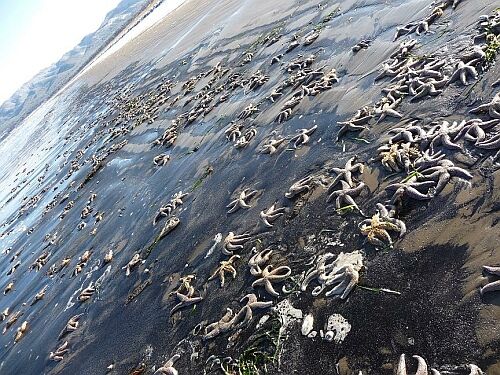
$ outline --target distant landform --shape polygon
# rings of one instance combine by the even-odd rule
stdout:
[[[4,138],[14,127],[41,104],[52,96],[70,80],[84,67],[102,52],[118,40],[162,2],[162,0],[122,0],[117,7],[108,13],[99,28],[94,32],[84,37],[78,45],[63,55],[59,61],[44,69],[23,85],[8,99],[0,107],[0,140]]]

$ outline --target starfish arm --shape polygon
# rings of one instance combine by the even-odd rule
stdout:
[[[345,288],[340,298],[343,300],[347,298],[347,297],[350,293],[355,287],[356,286],[358,281],[357,277],[352,277],[349,282],[347,286]]]
[[[230,209],[226,212],[228,213],[233,213],[239,209],[238,200],[235,200],[230,203],[230,204],[225,207]]]
[[[257,302],[253,302],[250,304],[249,305],[252,309],[255,308],[263,309],[264,308],[268,308],[272,306],[273,304],[273,302],[271,301],[255,301]]]
[[[450,180],[451,179],[451,175],[447,172],[443,172],[440,176],[438,181],[436,185],[435,192],[436,196],[438,194],[443,190]]]
[[[391,108],[389,108],[387,109],[386,110],[387,115],[389,115],[396,118],[401,118],[404,116],[395,110]]]
[[[267,220],[269,219],[268,215],[265,215],[263,211],[262,213],[261,211],[260,216],[265,226],[270,228],[274,226]]]
[[[473,177],[474,176],[464,169],[457,167],[450,167],[448,169],[450,173],[453,177],[458,177],[464,179],[472,179]]]
[[[334,296],[341,295],[345,290],[346,285],[347,287],[348,280],[344,278],[343,280],[330,290],[325,293],[325,296],[328,297],[333,295]],[[342,275],[340,276],[345,276],[343,275]]]
[[[444,146],[450,149],[461,149],[461,146],[452,142],[449,135],[447,134],[446,134],[442,136],[441,141]]]
[[[424,359],[421,357],[417,355],[414,355],[413,358],[417,359],[418,365],[415,375],[426,375],[428,374],[428,370],[427,365]]]
[[[484,104],[474,108],[470,110],[469,109],[469,113],[475,114],[478,113],[484,112],[489,110],[490,104],[488,103],[489,104]]]
[[[418,200],[428,200],[432,198],[433,196],[434,195],[429,192],[428,194],[423,194],[414,188],[410,187],[409,186],[406,190],[407,195],[411,198]]]
[[[401,354],[398,364],[396,372],[396,375],[407,375],[405,359],[405,354]]]
[[[492,117],[496,119],[500,119],[500,111],[496,109],[492,106],[491,106],[489,110],[489,114],[491,118]]]
[[[428,95],[430,91],[429,90],[427,87],[428,86],[421,86],[421,88],[417,89],[415,94],[410,100],[410,102],[413,102],[424,97]]]
[[[268,215],[269,219],[272,221],[274,221],[280,217],[285,213],[281,212],[278,212],[276,213],[275,213]]]
[[[481,288],[480,293],[481,291],[481,295],[485,293],[499,291],[500,289],[500,280],[498,280],[491,283],[487,284]]]
[[[244,306],[238,313],[234,319],[234,324],[240,327],[245,326],[252,320],[253,316],[252,309],[248,306]]]
[[[245,208],[246,209],[251,208],[251,205],[248,204],[242,199],[238,201],[240,202],[238,203],[241,208]]]
[[[335,203],[336,208],[339,209],[342,207],[342,194],[341,194],[337,196]],[[333,194],[332,192],[332,195],[329,196],[329,198],[332,197],[333,199],[333,195],[334,193],[338,193],[339,192],[334,192]],[[326,201],[329,202],[329,200]]]
[[[268,293],[275,297],[278,297],[279,295],[279,293],[275,291],[275,290],[272,284],[269,280],[266,280],[265,284],[265,288]]]
[[[461,71],[460,69],[460,79],[463,85],[467,85],[468,84],[467,81],[467,76],[466,71],[462,69]]]
[[[484,271],[488,273],[493,275],[500,276],[500,267],[484,266],[483,267],[483,271]]]
[[[301,289],[302,291],[306,291],[308,285],[312,280],[318,276],[318,271],[317,269],[313,269],[313,270],[306,274],[301,284]]]
[[[476,146],[477,147],[483,149],[496,149],[500,148],[500,136],[497,135],[489,139],[482,142],[477,143]]]
[[[456,81],[458,79],[460,79],[461,72],[460,70],[456,70],[451,76],[449,80],[448,79],[448,83],[452,83]]]
[[[359,211],[361,211],[356,203],[352,197],[348,195],[344,195],[344,198],[347,203],[355,208]]]

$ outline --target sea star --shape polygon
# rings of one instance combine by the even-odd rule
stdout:
[[[375,77],[375,81],[377,81],[383,78],[388,77],[396,77],[401,72],[402,64],[398,63],[392,64],[385,62],[382,65],[381,71],[377,77]]]
[[[95,218],[95,220],[94,225],[95,225],[101,221],[103,220],[104,212],[99,211],[97,212],[96,212],[94,216]]]
[[[468,367],[470,371],[469,375],[484,375],[484,373],[477,365],[473,364],[469,364]]]
[[[14,287],[14,283],[13,282],[9,282],[5,288],[4,291],[4,295],[5,295],[10,292],[13,288]]]
[[[343,208],[343,202],[355,208],[362,214],[361,210],[356,203],[353,198],[354,197],[358,196],[361,192],[366,186],[362,181],[355,187],[351,187],[348,183],[343,180],[340,180],[342,187],[341,189],[331,191],[329,188],[327,202],[331,202],[336,197],[336,208],[339,210]]]
[[[78,328],[79,324],[79,320],[83,314],[79,314],[71,317],[68,321],[65,327],[61,333],[60,332],[59,339],[60,339],[68,333],[73,332]]]
[[[479,106],[470,110],[469,113],[473,113],[474,114],[479,113],[483,113],[488,112],[489,116],[496,119],[500,119],[500,93],[499,91],[490,102]]]
[[[420,157],[417,158],[414,162],[414,167],[418,170],[427,169],[425,168],[433,167],[439,164],[440,160],[441,160],[447,156],[441,151],[439,151],[435,153],[431,153],[431,150],[426,150],[426,151],[422,153]]]
[[[170,156],[167,154],[166,154],[163,153],[158,155],[153,158],[153,163],[157,166],[162,166],[166,165],[169,160],[170,160]]]
[[[158,236],[158,240],[162,239],[164,237],[168,234],[179,225],[180,221],[176,216],[171,216],[167,221]]]
[[[78,299],[80,302],[84,302],[90,299],[95,292],[96,290],[93,282],[90,282],[89,286],[82,291],[79,296]]]
[[[286,266],[281,266],[274,269],[272,265],[268,265],[263,269],[259,279],[255,280],[252,284],[252,287],[260,286],[264,286],[267,292],[273,296],[278,298],[279,294],[275,290],[272,284],[274,282],[279,282],[284,280],[291,275],[291,271],[290,267]]]
[[[22,313],[24,312],[18,311],[16,313],[12,315],[6,323],[3,329],[2,334],[5,334],[8,329],[14,324],[16,323],[19,318],[20,317],[24,314]]]
[[[61,346],[57,348],[55,352],[50,352],[49,357],[49,359],[56,361],[60,361],[64,359],[63,357],[65,353],[66,353],[69,351],[68,346],[68,341],[65,341]]]
[[[181,190],[173,195],[170,201],[165,205],[160,207],[160,208],[153,221],[153,225],[154,225],[163,217],[169,217],[173,210],[174,210],[179,206],[183,204],[183,199],[189,194],[187,193],[183,193]]]
[[[234,145],[237,148],[242,148],[246,147],[249,143],[251,139],[252,139],[256,136],[257,132],[258,131],[254,128],[250,128],[252,129],[249,129],[238,139]]]
[[[244,208],[247,209],[252,207],[246,202],[249,200],[258,192],[256,190],[252,190],[247,188],[240,192],[238,198],[235,199],[229,203],[229,204],[225,207],[230,209],[226,212],[228,213],[232,213],[236,211],[240,208]]]
[[[382,165],[387,170],[391,172],[398,172],[403,169],[408,173],[412,165],[412,161],[421,155],[419,150],[413,146],[409,143],[403,143],[387,144],[380,147],[376,150],[379,152],[379,156],[373,160],[380,160]]]
[[[343,125],[338,132],[336,138],[336,142],[338,142],[340,138],[348,132],[358,132],[367,129],[365,126],[360,125],[356,125],[352,122],[350,121],[349,121],[341,123],[339,121],[338,124],[342,124]]]
[[[308,143],[311,134],[317,129],[317,125],[315,125],[309,129],[305,128],[297,130],[298,134],[294,136],[290,139],[290,142],[293,142],[293,146],[295,149],[299,146]]]
[[[464,126],[456,136],[455,135],[454,142],[463,137],[464,139],[472,142],[479,143],[486,139],[486,134],[485,130],[491,129],[497,125],[500,124],[500,120],[495,119],[488,121],[484,121],[480,119],[473,119],[466,122]]]
[[[399,37],[413,33],[416,30],[417,26],[415,23],[410,23],[404,26],[400,26],[396,27],[396,33],[393,40],[396,41]]]
[[[337,134],[336,141],[338,141],[343,135],[349,131],[353,132],[356,131],[361,131],[367,128],[361,125],[364,125],[368,123],[371,118],[373,118],[373,107],[368,106],[364,106],[356,112],[356,113],[352,118],[347,121],[343,122],[336,122],[340,125],[343,125]]]
[[[499,133],[489,138],[475,144],[475,146],[481,149],[491,150],[495,150],[500,148],[500,133]]]
[[[161,137],[157,139],[152,143],[155,145],[163,145],[167,147],[169,147],[173,145],[178,136],[178,126],[174,119],[171,126],[165,130]]]
[[[283,215],[285,211],[285,207],[276,208],[277,203],[274,203],[273,205],[266,209],[261,211],[260,213],[260,217],[266,227],[273,227],[272,222],[274,221],[282,215]]]
[[[30,304],[33,305],[44,297],[47,289],[48,287],[48,285],[46,285],[41,291],[36,294],[32,303]]]
[[[280,62],[284,55],[283,54],[279,54],[277,55],[272,57],[271,61],[271,65],[275,64],[276,63]]]
[[[313,288],[312,295],[317,296],[322,293],[325,288],[335,286],[324,295],[326,296],[340,296],[341,299],[345,299],[357,284],[359,280],[359,272],[363,267],[363,258],[360,251],[355,251],[350,253],[341,253],[337,256],[331,253],[319,255],[313,267],[307,271],[301,284],[301,290],[305,291],[312,280],[317,279],[319,285]],[[333,258],[333,262],[328,262]]]
[[[386,94],[387,100],[388,98],[391,102],[395,102],[399,99],[409,95],[409,87],[408,85],[403,83],[404,82],[400,82],[382,89],[382,92]]]
[[[175,313],[178,310],[185,307],[195,304],[204,298],[200,296],[198,297],[194,297],[195,290],[193,286],[192,287],[191,282],[195,277],[195,275],[187,275],[189,276],[182,277],[179,281],[181,284],[177,290],[174,293],[179,301],[171,310],[171,315]]]
[[[226,138],[231,142],[235,142],[242,134],[241,129],[242,131],[243,125],[238,123],[233,123],[233,124],[229,126],[229,127],[225,132]]]
[[[428,146],[433,154],[435,150],[435,147],[441,145],[448,149],[457,150],[457,149],[461,150],[463,148],[461,146],[452,142],[452,138],[463,128],[466,122],[464,120],[460,123],[456,121],[450,124],[451,123],[445,120],[435,125],[430,128],[425,137],[424,142],[422,142],[422,145],[425,150]]]
[[[236,260],[242,258],[238,255],[232,255],[228,260],[220,262],[220,265],[216,270],[210,277],[207,281],[210,281],[216,277],[219,276],[220,280],[221,284],[220,282],[221,287],[223,287],[225,283],[225,273],[228,272],[232,275],[233,279],[235,279],[237,272],[233,265],[233,264]]]
[[[308,34],[304,37],[304,40],[303,45],[306,46],[311,44],[318,38],[320,34],[320,30],[314,30]]]
[[[292,112],[291,108],[286,108],[288,109],[281,110],[276,118],[276,122],[281,123],[287,120],[291,116]]]
[[[415,31],[418,36],[422,33],[427,33],[429,29],[429,25],[433,23],[434,23],[435,20],[443,15],[443,11],[441,7],[436,7],[430,15],[424,19],[419,22],[417,26]]]
[[[364,165],[361,163],[353,163],[357,160],[357,156],[353,156],[348,160],[343,168],[334,167],[330,170],[338,175],[332,181],[331,187],[335,186],[342,178],[350,187],[354,187],[354,182],[352,174],[356,172],[363,173],[364,169]]]
[[[132,258],[122,269],[126,269],[126,274],[127,278],[129,276],[132,269],[134,268],[143,261],[140,257],[140,253],[136,253]]]
[[[250,104],[246,107],[245,107],[243,111],[238,115],[238,119],[242,120],[247,118],[251,116],[254,113],[258,112],[258,107],[253,104]]]
[[[225,237],[224,241],[224,245],[222,250],[223,254],[228,255],[232,255],[234,251],[243,249],[244,245],[247,241],[251,239],[250,233],[246,232],[240,235],[238,235],[233,232],[229,232],[227,236]]]
[[[394,109],[401,103],[401,98],[392,103],[389,103],[388,99],[384,98],[379,102],[379,104],[374,110],[374,114],[376,115],[380,115],[380,116],[377,121],[377,123],[381,122],[383,120],[388,116],[396,118],[402,118],[403,116],[398,112]]]
[[[354,46],[352,47],[352,51],[355,53],[359,52],[362,49],[367,49],[370,45],[372,41],[367,39],[368,40],[365,40],[363,39]]]
[[[275,100],[279,97],[283,95],[282,91],[281,93],[282,88],[280,87],[277,88],[272,90],[272,91],[267,98],[268,99],[273,103],[275,103]]]
[[[387,207],[380,203],[377,203],[376,206],[378,213],[380,217],[383,221],[386,221],[395,225],[399,228],[399,237],[403,236],[406,232],[406,227],[405,223],[401,220],[394,217],[396,214],[395,208],[391,207],[390,211]]]
[[[0,313],[0,321],[4,321],[8,316],[10,314],[9,309],[8,307]]]
[[[240,301],[242,304],[246,299],[246,304],[240,310],[236,315],[233,321],[234,327],[243,327],[247,325],[252,320],[253,316],[253,309],[259,309],[268,308],[272,306],[273,302],[271,301],[258,301],[257,296],[251,293],[244,296]]]
[[[248,264],[250,268],[250,273],[254,276],[258,276],[262,274],[262,270],[261,266],[262,266],[267,262],[268,262],[272,254],[273,250],[269,249],[265,249],[253,255],[250,259],[248,263]]]
[[[286,139],[281,137],[277,139],[271,139],[264,144],[261,149],[260,152],[261,153],[272,155],[277,152],[278,149],[283,143]]]
[[[439,194],[444,188],[451,179],[453,177],[457,177],[465,180],[469,180],[474,177],[467,171],[461,168],[455,166],[450,160],[445,159],[439,162],[439,166],[431,167],[420,172],[423,178],[436,182],[435,195]]]
[[[363,235],[367,236],[368,242],[376,246],[383,247],[389,246],[392,247],[393,243],[388,231],[395,231],[399,232],[400,230],[398,226],[388,221],[381,218],[379,212],[370,219],[363,220],[359,225],[360,230]]]
[[[203,337],[204,340],[208,340],[213,338],[220,334],[224,333],[228,331],[233,327],[235,318],[234,313],[230,308],[227,308],[226,314],[218,321],[210,324],[205,327],[205,333]]]
[[[21,326],[17,328],[16,333],[14,339],[14,344],[15,344],[20,341],[20,340],[25,334],[28,328],[28,323],[29,322],[25,321],[21,324]]]
[[[258,70],[251,76],[250,76],[248,84],[248,89],[251,90],[257,88],[262,85],[269,80],[269,76],[264,74],[259,70]]]
[[[285,194],[285,198],[291,199],[297,195],[310,190],[311,186],[314,182],[314,180],[313,176],[308,176],[299,180],[292,184],[292,185],[289,189]]]
[[[413,199],[420,200],[428,200],[433,198],[435,194],[435,182],[431,181],[417,181],[417,175],[411,175],[410,177],[403,181],[399,183],[395,183],[387,186],[385,190],[395,190],[391,199],[390,203],[394,205],[400,205],[404,196],[407,196]],[[418,189],[428,189],[426,194],[419,191]]]
[[[467,64],[462,61],[459,61],[454,72],[451,76],[448,82],[449,83],[451,83],[459,79],[462,83],[462,84],[467,86],[468,82],[467,80],[469,76],[474,80],[478,80],[478,74],[476,70],[473,66],[468,63]]]
[[[490,282],[481,288],[480,291],[481,295],[487,292],[498,291],[500,290],[500,280],[495,280],[497,281]],[[483,267],[483,271],[488,274],[496,276],[500,276],[500,267],[484,266]]]
[[[420,86],[418,86],[414,92],[414,96],[409,101],[412,102],[425,97],[429,95],[430,96],[436,96],[444,92],[438,88],[444,87],[446,83],[446,78],[440,81],[430,78],[424,82],[420,80]]]

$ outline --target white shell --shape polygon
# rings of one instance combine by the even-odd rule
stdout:
[[[325,333],[324,340],[330,342],[333,340],[333,339],[335,335],[333,331],[328,331]]]
[[[317,331],[313,331],[309,333],[307,337],[309,338],[313,338],[317,336],[318,332]]]
[[[332,314],[328,319],[325,329],[326,332],[324,338],[327,341],[333,341],[338,344],[344,341],[351,329],[351,325],[349,323],[344,317],[339,314]]]
[[[304,317],[301,330],[302,335],[307,336],[313,330],[314,318],[312,314],[310,313]]]

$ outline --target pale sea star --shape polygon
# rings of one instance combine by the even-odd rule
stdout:
[[[268,265],[263,269],[259,279],[255,280],[252,284],[252,287],[260,286],[264,286],[268,293],[275,297],[279,296],[279,293],[274,290],[273,283],[283,281],[291,275],[291,269],[286,266],[281,266],[274,269],[272,265]]]
[[[230,209],[226,212],[228,213],[232,213],[236,211],[240,208],[244,208],[247,209],[252,207],[246,202],[249,200],[258,192],[255,190],[251,190],[247,188],[240,192],[237,198],[231,201],[231,202],[225,207]]]

